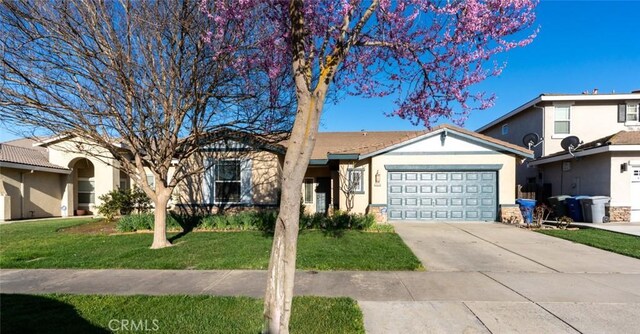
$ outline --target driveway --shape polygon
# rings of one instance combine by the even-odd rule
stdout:
[[[635,333],[640,326],[640,260],[502,224],[428,223],[396,223],[395,227],[397,232],[420,259],[428,271],[421,276],[403,277],[402,282],[412,294],[413,301],[358,301],[365,316],[365,325],[368,333],[578,333]]]

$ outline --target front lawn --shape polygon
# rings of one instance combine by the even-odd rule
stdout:
[[[79,233],[69,231],[70,227],[96,222],[91,220],[65,219],[0,225],[0,268],[69,268],[104,269],[108,268],[151,269],[267,269],[273,236],[257,231],[231,232],[191,232],[173,241],[174,247],[151,251],[152,234],[144,233],[117,235]],[[415,270],[421,268],[421,264],[396,233],[371,233],[349,230],[333,232],[306,230],[300,232],[297,265],[298,269],[333,270]]]
[[[597,229],[586,228],[577,230],[539,230],[538,232],[548,235],[606,250],[620,254],[640,259],[640,237]]]
[[[20,295],[2,294],[0,298],[2,308],[1,327],[3,333],[95,333],[128,332],[181,333],[260,333],[262,328],[262,300],[244,297],[192,296],[116,296],[94,295]],[[362,313],[354,300],[346,298],[294,297],[290,327],[292,333],[364,333]]]

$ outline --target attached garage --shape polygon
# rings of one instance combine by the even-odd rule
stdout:
[[[495,221],[497,216],[498,204],[497,172],[502,166],[447,165],[433,166],[387,165],[388,185],[388,220],[437,220],[484,221]]]

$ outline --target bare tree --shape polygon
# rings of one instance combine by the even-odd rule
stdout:
[[[345,209],[347,213],[350,213],[353,208],[355,203],[354,201],[356,192],[361,189],[362,183],[361,177],[362,177],[361,171],[354,169],[354,164],[345,166],[341,166],[338,171],[339,187],[340,191],[345,198]]]
[[[227,138],[229,133],[239,133],[228,129],[261,134],[289,130],[290,91],[280,87],[291,87],[282,80],[289,80],[286,75],[275,76],[263,71],[259,63],[251,62],[241,71],[237,71],[238,59],[253,59],[251,43],[228,34],[213,36],[207,33],[211,27],[211,21],[202,15],[200,2],[195,0],[135,1],[83,1],[10,0],[0,2],[0,24],[3,33],[0,39],[0,121],[21,126],[39,129],[40,133],[68,135],[101,148],[87,151],[99,158],[113,156],[118,168],[126,172],[155,203],[154,239],[151,248],[161,248],[171,245],[166,236],[166,206],[176,185],[191,175],[202,172],[202,168],[185,168],[189,159],[194,158],[202,144]],[[156,180],[152,187],[147,181],[145,168],[149,169]],[[235,22],[225,21],[226,31],[233,31]]]

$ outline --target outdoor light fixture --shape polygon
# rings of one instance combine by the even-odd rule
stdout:
[[[379,170],[377,170],[375,176],[375,183],[380,183],[380,175]]]

